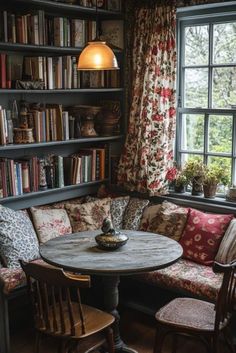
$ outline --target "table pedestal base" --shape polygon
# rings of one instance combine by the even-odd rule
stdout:
[[[104,296],[103,297],[103,305],[104,309],[115,317],[115,321],[113,325],[114,341],[115,345],[115,349],[117,353],[121,353],[125,352],[130,353],[137,353],[137,351],[127,346],[126,345],[122,340],[120,336],[119,324],[120,318],[117,308],[119,301],[119,294],[118,287],[120,280],[120,279],[119,275],[116,275],[112,276],[104,276],[103,279]]]

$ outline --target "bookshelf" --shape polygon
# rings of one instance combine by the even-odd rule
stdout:
[[[65,70],[69,71],[72,77],[67,85],[57,88],[53,85],[36,88],[23,89],[16,86],[16,81],[25,81],[25,58],[29,58],[27,64],[27,69],[32,66],[31,59],[43,57],[46,63],[51,58],[61,58],[61,63],[66,58],[75,62],[84,47],[77,42],[72,45],[71,23],[76,20],[83,21],[89,29],[89,37],[94,31],[93,27],[96,19],[96,8],[49,0],[9,0],[7,4],[0,4],[1,23],[0,34],[0,54],[2,54],[0,62],[0,128],[1,132],[0,157],[0,204],[17,209],[58,201],[95,192],[101,183],[109,183],[111,174],[111,151],[120,147],[123,139],[125,124],[122,115],[124,111],[124,92],[122,76],[122,67],[124,63],[124,50],[117,48],[113,49],[118,59],[121,68],[119,78],[112,78],[109,73],[102,73],[99,83],[91,84],[91,77],[89,87],[83,85],[84,78],[80,77],[78,87],[73,86],[73,72],[70,65],[66,68],[62,65],[57,69],[63,80]],[[57,125],[53,126],[49,116],[43,115],[39,134],[44,134],[44,141],[37,143],[36,129],[34,113],[31,117],[33,125],[22,127],[20,104],[23,100],[27,106],[27,115],[31,114],[31,106],[36,103],[40,104],[39,110],[44,114],[51,105],[56,105],[64,112],[72,107],[89,106],[101,106],[102,115],[102,102],[112,101],[119,102],[120,110],[119,129],[109,136],[95,135],[97,136],[71,136],[69,126],[60,129],[67,129],[67,139],[59,137]],[[46,179],[46,188],[40,187],[41,174],[40,161],[44,161],[51,156],[59,156],[63,162],[76,156],[81,164],[81,151],[87,150],[95,151],[101,156],[95,158],[96,152],[91,152],[94,157],[85,158],[88,168],[84,182],[84,165],[82,171],[78,169],[78,178],[74,175],[76,183],[68,185],[66,183],[59,187],[51,187]],[[55,38],[49,40],[47,30],[41,27],[35,27],[41,39],[39,44],[36,34],[32,39],[26,24],[36,23],[41,17],[45,26],[52,26],[56,18],[62,18],[62,22],[67,25],[60,34],[63,38],[60,46],[54,44]],[[98,21],[124,20],[123,12],[103,9],[98,9]],[[12,78],[12,72],[16,69],[10,65],[4,64],[8,57],[14,56],[21,58],[22,66],[17,63],[17,69],[21,69],[22,77],[9,81],[8,75]],[[8,131],[11,118],[13,104],[17,104],[18,126],[14,126],[11,138]],[[30,191],[22,192],[25,180],[22,176],[22,164],[28,164],[28,180]],[[25,133],[27,127],[32,137],[29,143],[22,139],[20,144],[15,136],[19,132]],[[26,77],[30,81],[34,81],[35,73],[50,71],[48,64],[45,67],[37,67],[30,77]],[[51,138],[47,138],[45,124],[55,129],[57,137],[53,136],[47,131]],[[63,164],[62,171],[64,181],[68,172],[67,167]],[[22,20],[24,24],[22,35],[16,34],[22,27]],[[101,163],[105,165],[105,170],[99,174]],[[12,29],[12,22],[15,27],[15,21],[19,21],[17,29]],[[88,177],[97,168],[97,176]],[[83,41],[88,41],[88,29]],[[97,152],[104,151],[101,155]],[[52,166],[55,173],[56,167]],[[6,131],[6,137],[2,131]],[[53,82],[58,78],[53,78]],[[54,118],[58,121],[58,117]]]

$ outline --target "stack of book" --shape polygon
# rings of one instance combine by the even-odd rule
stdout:
[[[25,193],[34,192],[51,188],[60,188],[65,186],[63,185],[72,185],[105,179],[106,147],[102,148],[92,148],[82,149],[77,153],[67,157],[63,157],[58,155],[51,155],[41,158],[34,156],[20,160],[5,158],[0,159],[0,196],[5,197],[21,195]]]
[[[105,177],[106,150],[106,148],[87,148],[85,149],[81,149],[79,152],[68,157],[64,157],[64,163],[66,172],[64,176],[66,185],[71,185],[99,180],[103,180]]]
[[[17,80],[43,82],[42,88],[47,89],[66,89],[89,88],[116,88],[120,86],[120,74],[118,70],[104,71],[77,71],[77,57],[68,55],[51,57],[47,56],[32,56],[8,55],[4,53],[0,53],[0,88],[7,89],[15,88]]]
[[[13,143],[13,125],[11,117],[11,111],[9,110],[3,109],[0,105],[0,145],[4,145]]]
[[[64,17],[56,17],[46,16],[44,10],[38,10],[33,13],[19,14],[11,12],[5,11],[0,12],[0,40],[4,42],[39,45],[49,45],[63,47],[83,47],[87,41],[94,39],[96,35],[96,21],[77,19],[71,19]]]

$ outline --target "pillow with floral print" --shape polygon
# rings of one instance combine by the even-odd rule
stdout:
[[[181,207],[173,203],[167,201],[163,201],[160,208],[155,217],[154,216],[150,222],[149,231],[163,235],[167,236],[177,241],[179,241],[184,229],[187,220],[188,212],[188,208]]]
[[[212,265],[218,250],[219,246],[227,228],[228,228],[229,224],[233,218],[233,214],[214,214],[204,213],[198,210],[190,209],[188,218],[186,226],[182,236],[180,242],[183,248],[183,257],[202,264],[207,265]]]
[[[139,230],[146,231],[150,231],[150,225],[154,217],[155,218],[157,216],[160,210],[161,206],[161,204],[154,204],[156,205],[151,205],[146,207],[144,210],[141,220],[139,228]]]
[[[92,202],[88,202],[83,204],[65,204],[65,206],[69,216],[73,232],[78,232],[90,230],[95,230],[100,229],[105,218],[111,218],[111,214],[110,210],[111,206],[111,198],[103,198],[105,199],[100,199]]]
[[[65,209],[40,209],[32,207],[30,209],[32,216],[33,223],[38,237],[39,242],[42,243],[59,236],[72,233],[72,229],[69,218]]]
[[[140,225],[140,221],[144,210],[147,205],[149,204],[149,200],[137,198],[130,198],[130,200],[126,209],[124,216],[123,228],[125,229],[134,230],[138,230]]]
[[[19,258],[25,261],[30,261],[36,259],[40,257],[39,252],[39,246],[37,236],[35,232],[34,228],[28,216],[24,211],[15,211],[9,208],[0,206],[0,256],[4,263],[6,267],[11,268],[20,268]]]

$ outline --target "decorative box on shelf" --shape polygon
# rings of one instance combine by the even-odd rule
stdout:
[[[34,142],[33,133],[33,129],[31,128],[14,128],[14,143],[17,144],[23,144],[32,143]]]

